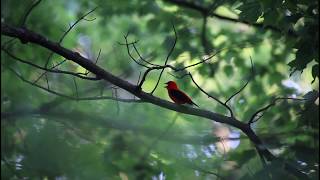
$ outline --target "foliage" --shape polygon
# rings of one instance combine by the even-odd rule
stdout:
[[[224,101],[241,88],[252,75],[250,57],[253,61],[254,69],[253,77],[246,88],[229,102],[237,118],[245,122],[249,121],[252,114],[269,103],[275,97],[306,97],[308,101],[296,101],[288,100],[280,101],[265,113],[259,121],[253,124],[254,129],[268,147],[279,158],[264,168],[251,142],[237,129],[200,118],[181,114],[146,103],[128,103],[109,100],[74,101],[54,95],[22,81],[8,68],[13,68],[25,78],[34,82],[43,72],[27,65],[20,63],[1,51],[1,179],[21,179],[25,177],[33,179],[122,179],[238,179],[281,179],[296,179],[293,172],[287,169],[283,163],[287,162],[307,174],[312,179],[319,178],[319,101],[318,97],[319,73],[319,22],[318,1],[293,0],[277,1],[266,0],[226,1],[217,0],[213,2],[208,0],[184,1],[198,7],[211,7],[207,18],[205,35],[202,27],[204,13],[182,4],[180,0],[151,1],[147,0],[115,1],[56,0],[58,1],[41,1],[39,5],[33,9],[26,22],[27,27],[55,41],[59,41],[65,30],[80,17],[94,8],[99,7],[84,20],[80,21],[66,36],[61,45],[94,60],[98,59],[97,64],[107,70],[132,82],[136,82],[145,69],[132,61],[128,55],[123,36],[129,32],[128,41],[140,40],[136,45],[141,55],[152,63],[163,64],[174,40],[172,24],[176,27],[178,42],[168,63],[176,67],[183,67],[201,60],[208,55],[207,50],[213,53],[218,52],[210,61],[188,69],[201,87],[214,96]],[[87,81],[53,73],[48,73],[36,83],[47,88],[47,76],[50,89],[76,97],[83,97],[104,95],[129,99],[134,97],[106,82]],[[180,76],[186,72],[165,71],[154,95],[169,100],[162,83],[174,79],[193,99],[202,108],[227,115],[227,110],[201,93],[189,78],[177,79],[171,75]],[[13,54],[44,67],[50,51],[31,44],[22,44],[17,40],[4,44],[11,39],[2,35],[2,47],[6,46]],[[1,0],[1,22],[19,26],[32,1]],[[143,90],[150,92],[156,84],[160,71],[151,73],[143,85]],[[84,69],[69,61],[62,64],[58,69],[84,73]],[[52,55],[49,68],[64,60],[59,55]],[[219,18],[216,14],[236,20]],[[221,140],[221,136],[232,140]]]

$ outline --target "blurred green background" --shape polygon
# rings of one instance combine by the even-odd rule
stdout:
[[[213,0],[155,0],[107,0],[84,0],[54,1],[42,0],[32,11],[27,20],[25,26],[53,41],[57,42],[70,25],[83,15],[98,6],[98,8],[75,26],[62,41],[61,45],[95,61],[99,55],[97,65],[114,74],[136,84],[140,76],[146,69],[131,60],[126,49],[124,36],[129,32],[128,41],[140,40],[136,45],[141,55],[152,63],[163,64],[175,39],[172,24],[176,27],[178,41],[168,63],[176,67],[183,67],[199,61],[212,53],[219,52],[210,61],[188,69],[193,75],[198,84],[209,93],[224,101],[242,87],[251,75],[250,56],[254,65],[254,75],[248,86],[229,103],[239,120],[246,122],[255,111],[268,104],[275,97],[307,97],[309,101],[282,101],[268,111],[264,115],[253,127],[267,146],[280,160],[271,163],[267,169],[263,167],[253,145],[238,129],[201,118],[182,114],[147,103],[128,103],[109,100],[75,101],[54,95],[22,81],[9,68],[13,69],[25,78],[33,82],[44,72],[16,61],[1,50],[1,179],[154,179],[295,179],[291,172],[284,169],[283,162],[289,162],[313,179],[319,179],[319,118],[318,114],[319,58],[318,1],[292,0],[279,1],[263,0],[229,1]],[[71,76],[48,73],[36,83],[42,86],[67,95],[77,97],[96,97],[101,95],[128,99],[134,99],[132,95],[106,82],[75,79]],[[166,68],[154,95],[170,101],[163,83],[172,80],[176,81],[180,88],[189,94],[201,108],[227,115],[226,109],[199,91],[189,78],[178,79],[171,75],[182,76],[185,72],[176,73]],[[33,44],[22,44],[17,40],[1,35],[1,46],[19,57],[44,67],[50,51]],[[1,22],[20,27],[23,17],[35,1],[1,0]],[[160,71],[152,71],[141,89],[149,93],[156,84]],[[85,69],[67,60],[58,69],[84,73]],[[54,54],[49,62],[49,68],[65,59]],[[206,15],[193,8],[200,7],[208,10]],[[132,47],[130,51],[138,59]],[[236,20],[231,21],[220,16]],[[272,177],[268,176],[271,171]]]

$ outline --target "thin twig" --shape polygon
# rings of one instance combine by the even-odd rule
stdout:
[[[77,85],[76,80],[73,76],[73,81],[75,86],[76,96],[78,99],[79,97],[78,89]]]
[[[46,84],[47,84],[47,88],[50,89],[49,79],[48,78],[47,74],[45,74]]]
[[[182,79],[187,76],[189,76],[189,73],[186,73],[180,76],[175,75],[169,72],[167,72],[168,74],[178,79]]]
[[[67,74],[75,76],[82,79],[89,80],[100,80],[100,78],[94,77],[87,77],[79,75],[79,74],[68,71],[57,70],[45,68],[38,65],[32,63],[28,61],[22,59],[18,57],[17,57],[7,50],[8,49],[1,48],[2,52],[3,50],[4,52],[15,60],[22,63],[27,64],[36,68],[43,70],[47,72],[58,73],[63,74]],[[60,62],[59,64],[61,64]]]
[[[172,54],[178,39],[177,33],[175,27],[173,23],[172,25],[174,32],[175,37],[174,42],[167,56],[165,61],[164,66],[168,64],[167,63],[171,55]],[[157,87],[160,81],[162,75],[164,71],[164,67],[161,71],[156,84],[154,88],[151,92],[151,94],[153,94]]]
[[[21,75],[13,69],[10,67],[6,67],[12,72],[19,78],[24,82],[25,82],[31,85],[46,91],[52,94],[62,97],[72,100],[80,101],[89,100],[112,100],[121,102],[134,103],[145,103],[145,101],[141,100],[125,99],[117,98],[106,96],[88,97],[78,97],[80,98],[75,97],[60,93],[50,89],[44,87],[34,83],[26,79]]]
[[[136,85],[138,85],[140,81],[141,75],[141,70],[139,73],[138,80]]]
[[[53,69],[59,66],[67,61],[65,58],[64,60],[51,67],[50,69]],[[46,71],[40,75],[35,81],[34,79],[34,83],[37,83],[43,75],[45,75],[47,71]]]
[[[228,98],[225,102],[226,105],[231,99],[242,91],[249,83],[253,78],[254,76],[254,68],[251,56],[250,55],[251,69],[251,75],[248,79],[244,86],[241,88],[235,93]]]
[[[152,63],[143,58],[139,52],[135,44],[137,43],[132,43],[133,46],[135,51],[139,57],[142,61],[153,66],[159,66],[159,65]]]
[[[198,89],[209,97],[213,99],[228,109],[232,118],[234,117],[233,114],[233,112],[231,108],[226,104],[222,102],[222,101],[215,97],[211,95],[201,88],[195,81],[193,77],[189,71],[189,74],[188,74],[193,82],[197,87]]]
[[[94,8],[88,12],[83,15],[79,18],[71,25],[69,27],[60,38],[58,42],[60,44],[69,32],[82,20],[87,16],[96,10],[98,7],[96,7]]]
[[[144,67],[146,68],[150,68],[150,67],[144,64],[139,62],[139,61],[134,58],[130,51],[130,45],[133,43],[138,42],[136,41],[129,43],[128,41],[129,31],[125,36],[124,34],[125,44],[127,48],[127,52],[130,57],[133,61],[139,65]]]
[[[97,55],[95,63],[97,66],[97,63],[100,57],[101,53],[101,48],[100,48],[98,53],[98,57]],[[85,75],[87,75],[91,72],[86,69],[85,73],[83,74]]]
[[[282,100],[296,100],[300,101],[309,100],[304,98],[300,98],[284,97],[278,97],[271,101],[271,103],[264,107],[256,111],[251,117],[248,123],[249,125],[258,121],[263,115],[260,115],[257,119],[256,117],[258,114],[263,113],[267,110],[273,106],[275,106],[277,101]]]
[[[72,25],[69,25],[69,28],[63,33],[58,42],[58,44],[62,44],[61,43],[69,32],[83,19],[87,16],[93,12],[98,8],[96,7],[90,11],[86,13],[75,21]],[[51,52],[49,55],[45,64],[45,68],[47,68],[50,60],[51,60],[52,56],[53,56],[54,52]],[[35,83],[37,82],[39,78],[35,81]],[[46,74],[46,72],[43,73]]]
[[[40,5],[38,4],[42,1],[41,0],[37,0],[36,2],[32,4],[30,8],[26,11],[26,13],[23,17],[22,21],[21,22],[21,26],[25,26],[25,25],[27,21],[27,19],[34,8],[38,5]]]
[[[14,42],[16,39],[17,38],[12,38],[7,41],[5,41],[2,45],[1,43],[1,48],[5,48],[7,46],[11,46],[9,45],[14,44]]]

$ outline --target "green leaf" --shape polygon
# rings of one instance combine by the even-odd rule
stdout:
[[[309,43],[307,42],[299,42],[298,45],[298,51],[296,53],[296,58],[288,64],[291,67],[296,69],[297,70],[301,71],[305,69],[308,63],[312,61],[314,58],[314,53],[313,49],[309,47]]]
[[[277,25],[277,23],[279,19],[279,15],[280,15],[278,11],[276,9],[272,9],[268,11],[263,15],[264,19],[263,24],[264,22],[264,26],[273,25]]]
[[[312,68],[312,77],[314,78],[311,83],[313,83],[315,80],[317,76],[319,79],[319,65],[317,64],[318,65],[314,65]]]
[[[259,17],[260,17],[262,13],[262,9],[260,3],[256,1],[247,3],[242,4],[238,9],[242,12],[239,15],[240,19],[245,20],[252,23],[256,22]]]

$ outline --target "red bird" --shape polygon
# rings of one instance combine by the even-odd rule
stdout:
[[[192,101],[190,97],[180,90],[175,82],[171,81],[168,82],[164,84],[167,84],[166,88],[167,88],[169,96],[176,104],[185,104],[185,103],[197,106],[198,108],[199,106]]]

